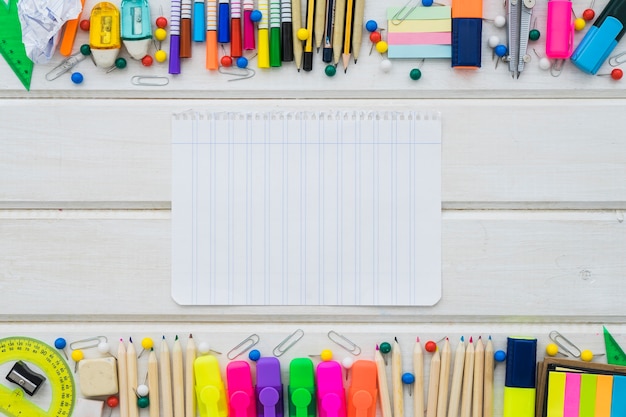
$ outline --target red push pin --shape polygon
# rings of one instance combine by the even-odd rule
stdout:
[[[375,31],[371,32],[369,38],[372,43],[369,54],[371,55],[372,52],[375,45],[382,40],[382,31],[386,29],[382,28],[381,27],[380,31]]]
[[[106,399],[106,403],[110,410],[109,415],[109,417],[112,415],[113,408],[116,408],[119,404],[119,400],[117,396],[113,395],[111,396],[110,396]]]
[[[598,76],[609,76],[614,80],[620,80],[623,76],[623,70],[619,68],[615,68],[608,74],[598,74]]]
[[[584,10],[583,14],[582,15],[583,19],[587,21],[591,21],[595,16],[595,12],[593,9],[593,5],[594,7],[595,0],[592,0],[592,1],[589,8]]]

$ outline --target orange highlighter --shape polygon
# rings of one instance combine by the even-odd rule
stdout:
[[[357,360],[353,365],[351,369],[352,377],[352,383],[347,392],[347,417],[376,417],[377,381],[377,367],[375,362],[367,360]]]
[[[85,0],[81,0],[81,10],[76,18],[66,22],[65,27],[61,41],[59,50],[62,56],[70,56],[72,53],[73,46],[83,8],[84,8]]]
[[[211,70],[217,70],[219,66],[218,61],[217,34],[217,0],[208,0],[206,6],[206,26],[207,30],[206,35],[206,69]]]

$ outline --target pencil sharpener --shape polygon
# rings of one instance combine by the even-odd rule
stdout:
[[[37,373],[32,370],[22,361],[17,361],[6,376],[7,380],[18,385],[28,394],[32,396],[37,392],[46,379],[43,375]]]

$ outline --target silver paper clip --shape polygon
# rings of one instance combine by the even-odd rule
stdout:
[[[304,331],[300,329],[297,329],[274,348],[273,351],[274,356],[277,357],[281,356],[298,342],[304,335]]]
[[[398,25],[404,21],[418,6],[418,2],[412,6],[413,0],[409,0],[402,8],[398,10],[394,16],[392,17],[391,22],[394,25]],[[407,12],[406,9],[410,9]]]
[[[233,348],[227,353],[227,358],[231,360],[236,358],[246,352],[258,343],[261,340],[257,334],[252,334],[245,339]]]
[[[64,60],[57,66],[45,75],[46,80],[52,81],[58,78],[62,75],[68,72],[72,69],[79,63],[87,58],[87,55],[85,55],[79,52],[70,56]]]
[[[626,62],[626,51],[618,54],[614,56],[610,57],[608,61],[609,65],[614,67]]]
[[[139,86],[164,86],[169,84],[169,78],[164,76],[133,76],[131,79],[131,84]]]
[[[102,343],[107,343],[108,341],[105,336],[96,336],[98,337],[93,337],[77,341],[70,343],[70,349],[75,350],[80,349],[82,350],[97,347]]]
[[[356,356],[361,353],[361,348],[353,342],[342,335],[332,330],[327,333],[328,338],[335,343],[352,354]]]

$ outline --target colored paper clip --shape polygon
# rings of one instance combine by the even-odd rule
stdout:
[[[164,86],[169,84],[169,78],[164,76],[133,76],[131,79],[131,84],[139,86]]]
[[[328,338],[335,343],[349,352],[356,356],[361,353],[361,348],[353,342],[342,335],[332,330],[327,333]]]
[[[419,2],[415,2],[415,5],[410,5],[415,1],[409,0],[403,7],[399,9],[393,17],[392,16],[391,23],[394,25],[398,25],[408,18],[408,17],[418,6]],[[410,9],[407,12],[406,9]]]
[[[275,357],[262,357],[257,362],[257,383],[256,388],[258,417],[284,417],[283,385],[281,379],[281,374],[280,361]]]
[[[228,402],[230,411],[229,415],[236,417],[256,417],[256,407],[255,394],[252,383],[252,379],[249,364],[244,361],[233,361],[228,364],[226,370],[229,400]]]
[[[96,336],[98,337],[93,337],[80,340],[70,343],[70,349],[73,350],[81,349],[82,350],[97,347],[102,343],[107,343],[108,339],[104,336]]]
[[[238,357],[250,349],[257,344],[261,340],[257,334],[252,334],[249,336],[233,348],[227,353],[227,358],[232,360]]]
[[[304,331],[301,329],[297,329],[274,348],[272,352],[274,356],[278,357],[282,356],[285,352],[295,345],[304,335]]]

